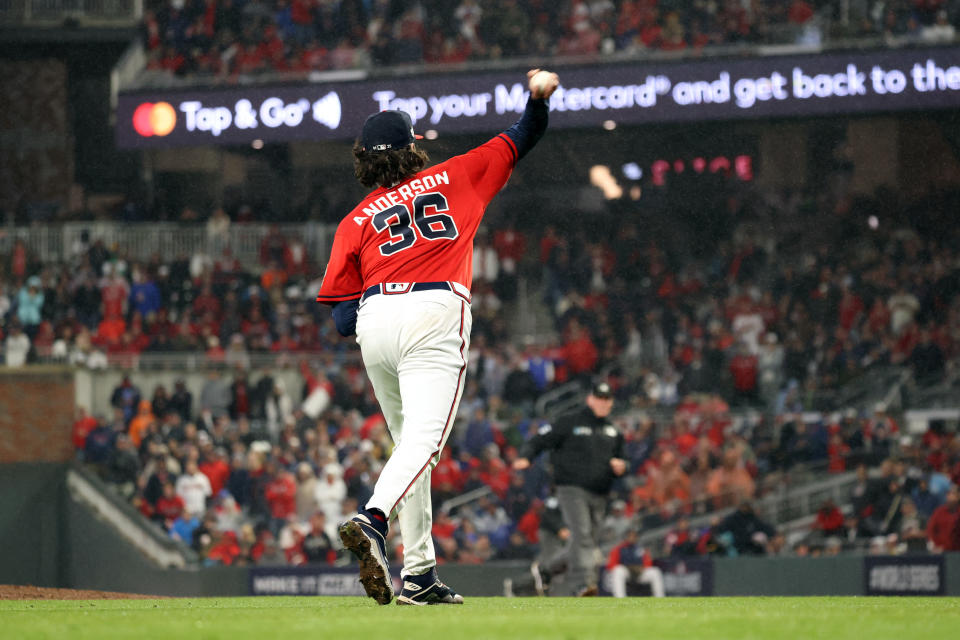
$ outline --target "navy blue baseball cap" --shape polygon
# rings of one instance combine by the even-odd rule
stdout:
[[[368,151],[381,151],[404,148],[422,137],[414,133],[413,124],[408,113],[398,110],[387,110],[370,115],[364,123],[361,135],[361,146]]]
[[[607,382],[599,382],[594,384],[591,390],[591,394],[596,397],[602,399],[608,399],[613,397],[612,389]]]

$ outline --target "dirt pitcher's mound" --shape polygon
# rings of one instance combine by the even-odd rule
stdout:
[[[0,585],[0,600],[85,600],[108,599],[150,599],[159,597],[146,595],[86,590],[47,588],[31,586],[7,585]]]

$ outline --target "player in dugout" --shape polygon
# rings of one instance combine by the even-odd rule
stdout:
[[[400,605],[461,604],[464,598],[438,579],[432,535],[431,473],[446,442],[464,387],[471,327],[470,297],[473,241],[488,202],[503,188],[517,162],[533,148],[548,127],[548,100],[560,82],[555,73],[535,69],[528,72],[529,97],[523,114],[513,126],[477,148],[427,169],[428,155],[418,147],[410,115],[392,109],[369,115],[353,148],[355,175],[363,185],[376,188],[341,221],[335,235],[331,254],[317,300],[332,305],[337,330],[344,336],[356,335],[364,364],[395,446],[375,485],[372,498],[338,530],[345,547],[358,557],[360,580],[367,594],[381,604],[389,604],[394,596],[385,543],[391,519],[398,519],[404,551]]]

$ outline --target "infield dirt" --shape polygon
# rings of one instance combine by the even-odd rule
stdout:
[[[0,585],[0,600],[106,600],[129,599],[155,599],[159,596],[154,596],[90,590],[83,590],[37,587],[27,585]]]

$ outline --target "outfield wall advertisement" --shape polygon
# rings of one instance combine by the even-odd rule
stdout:
[[[909,595],[925,596],[944,595],[946,591],[946,581],[944,556],[868,556],[864,558],[864,591],[866,595],[911,596]]]
[[[356,567],[332,567],[321,565],[304,565],[306,566],[254,567],[249,569],[249,594],[257,596],[268,595],[313,596],[361,596],[366,595],[358,579]],[[394,570],[392,578],[395,590],[400,588],[399,570]]]
[[[939,48],[675,62],[635,62],[560,69],[561,85],[550,100],[552,127],[590,127],[606,123],[637,124],[766,117],[786,117],[960,107],[960,48]],[[115,139],[122,148],[181,146],[303,140],[353,140],[368,113],[386,109],[401,109],[410,113],[418,131],[435,130],[440,134],[495,132],[513,124],[527,99],[522,71],[373,79],[357,81],[197,90],[160,90],[119,95]]]

